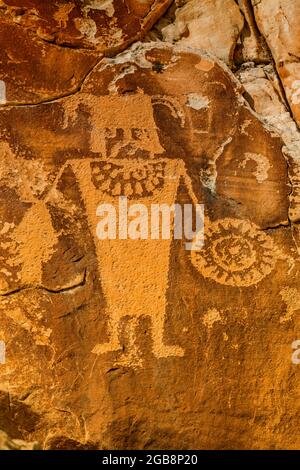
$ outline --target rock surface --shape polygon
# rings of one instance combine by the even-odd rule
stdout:
[[[258,2],[257,0],[252,0],[256,21],[261,32],[264,36],[268,44],[273,56],[291,108],[294,116],[298,124],[300,124],[300,65],[299,61],[300,55],[300,0],[262,0]]]
[[[5,356],[0,354],[0,425],[7,434],[28,442],[40,442],[43,449],[298,449],[300,444],[297,431],[300,373],[291,360],[291,345],[298,335],[300,247],[300,134],[290,111],[283,76],[271,64],[277,40],[268,36],[257,18],[261,4],[243,0],[229,2],[177,0],[163,16],[170,1],[53,2],[5,0],[0,3],[0,40],[3,44],[0,63],[0,272],[0,342],[5,345]],[[120,222],[120,196],[126,196],[128,204],[141,204],[149,210],[152,204],[205,204],[204,248],[190,251],[185,240],[129,239],[99,240],[99,204],[110,204],[116,209],[116,221]],[[115,37],[109,26],[120,21],[129,22],[129,36]],[[96,28],[77,32],[76,17],[95,22]],[[102,22],[104,9],[109,18],[105,35]],[[143,34],[145,41],[126,47]],[[18,444],[3,437],[6,448]],[[116,7],[127,5],[128,16]],[[129,224],[136,234],[141,226]],[[146,34],[158,17],[158,23]]]
[[[10,439],[7,435],[7,434],[2,431],[0,431],[0,450],[39,450],[39,447],[37,443],[28,443],[18,439]]]
[[[255,21],[253,10],[250,0],[207,0],[199,2],[198,0],[175,0],[165,16],[158,21],[154,27],[146,37],[147,40],[162,40],[203,49],[215,55],[226,63],[231,66],[249,61],[257,63],[267,63],[271,61],[271,56],[264,39],[259,30]]]
[[[170,4],[171,0],[75,0],[70,1],[58,0],[45,2],[40,0],[0,0],[0,78],[6,82],[6,98],[9,103],[27,104],[48,101],[74,92],[79,89],[84,79],[102,56],[117,53],[144,35]]]
[[[61,0],[53,0],[49,2],[44,2],[40,0],[0,0],[0,16],[3,21],[15,25],[15,29],[24,29],[43,41],[65,47],[96,49],[106,55],[118,52],[126,47],[132,42],[141,38],[144,32],[148,30],[170,5],[173,0],[73,0],[69,1]]]
[[[206,0],[199,2],[199,0],[187,0],[184,5],[176,10],[174,22],[162,29],[162,36],[165,41],[181,43],[182,45],[200,48],[209,51],[227,63],[232,63],[234,50],[244,25],[243,15],[234,0]]]
[[[267,63],[271,61],[271,57],[264,39],[257,27],[252,7],[250,0],[238,0],[238,4],[244,17],[244,26],[239,38],[235,52],[234,60],[237,64],[244,63],[248,61],[253,61],[256,63]]]

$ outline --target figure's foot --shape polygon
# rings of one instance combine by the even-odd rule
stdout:
[[[121,346],[122,345],[110,342],[108,343],[98,344],[93,348],[92,353],[99,355],[109,352],[117,352],[121,350],[122,350]]]
[[[186,354],[185,353],[184,349],[178,346],[169,346],[165,345],[162,343],[155,343],[153,349],[154,354],[157,358],[172,357],[182,357]]]
[[[115,361],[115,365],[119,367],[119,366],[124,367],[131,367],[135,369],[140,368],[143,366],[143,362],[142,358],[138,355],[134,354],[121,354],[119,358]]]

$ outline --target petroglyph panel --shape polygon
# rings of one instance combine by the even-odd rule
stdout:
[[[284,344],[291,321],[280,321],[287,307],[286,292],[295,292],[298,282],[299,263],[295,249],[295,236],[288,219],[290,186],[281,139],[261,122],[243,101],[239,84],[225,67],[206,54],[177,47],[151,43],[139,44],[114,58],[103,59],[88,76],[77,93],[37,106],[1,106],[0,112],[0,340],[6,343],[6,362],[0,366],[0,415],[9,424],[14,406],[19,411],[14,418],[21,434],[31,441],[44,442],[45,448],[122,448],[137,447],[200,448],[230,447],[230,441],[240,444],[241,415],[260,413],[260,422],[243,428],[245,442],[256,443],[264,422],[274,415],[274,403],[260,394],[262,386],[271,389],[274,380],[273,365],[279,361],[277,352],[270,358],[265,347],[276,335],[276,344]],[[142,204],[146,210],[153,204],[205,206],[205,243],[203,249],[192,252],[186,249],[185,240],[175,239],[172,229],[169,239],[98,238],[97,229],[100,219],[97,209],[103,203],[117,210],[121,196],[130,205]],[[225,418],[231,430],[230,438],[222,423]],[[135,437],[131,445],[123,439],[133,433]],[[112,14],[111,5],[107,1],[105,13]],[[13,405],[7,406],[7,392]],[[259,368],[262,374],[259,378],[254,372]],[[63,24],[66,10],[60,12]]]
[[[165,11],[170,4],[172,0],[73,0],[66,2],[62,0],[51,0],[46,3],[39,0],[1,0],[0,19],[9,24],[17,24],[22,28],[43,41],[66,47],[95,49],[106,54],[117,52],[140,38]]]

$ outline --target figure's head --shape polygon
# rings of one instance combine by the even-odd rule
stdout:
[[[103,157],[118,158],[129,158],[137,156],[148,157],[158,154],[163,153],[163,149],[160,144],[158,137],[156,125],[153,116],[153,111],[151,99],[149,96],[142,94],[131,94],[123,96],[106,96],[97,98],[97,105],[96,118],[93,123],[91,135],[91,147],[94,153],[100,153]]]
[[[97,99],[97,116],[92,125],[91,138],[91,145],[93,152],[98,153],[107,158],[130,158],[135,157],[152,158],[156,155],[164,153],[164,149],[161,145],[158,134],[157,126],[154,119],[153,112],[153,106],[162,104],[168,107],[172,116],[179,117],[184,123],[184,115],[181,109],[173,102],[171,98],[158,96],[149,96],[142,93],[137,94],[115,95],[104,96]]]

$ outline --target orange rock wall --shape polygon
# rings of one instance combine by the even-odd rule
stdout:
[[[5,357],[0,358],[0,425],[3,448],[35,447],[37,441],[42,449],[298,449],[300,444],[297,431],[300,382],[300,371],[292,345],[300,336],[300,259],[300,152],[299,115],[300,91],[299,56],[299,1],[201,0],[0,0],[0,344],[5,346]],[[115,210],[117,227],[123,231],[125,222],[118,211],[123,202],[151,212],[153,205],[204,206],[204,246],[189,250],[184,239],[151,237],[99,239],[100,205],[107,204]]]

